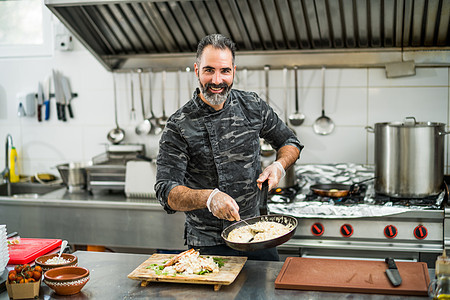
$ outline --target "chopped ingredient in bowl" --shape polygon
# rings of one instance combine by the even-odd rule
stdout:
[[[52,258],[45,261],[45,264],[63,264],[70,263],[70,260],[67,260],[61,257],[56,256]]]
[[[291,226],[284,225],[280,223],[267,221],[261,221],[251,225],[248,225],[233,229],[229,234],[227,238],[230,242],[244,243],[248,242],[252,236],[253,240],[250,242],[259,242],[268,240],[276,238],[288,233],[292,230]]]

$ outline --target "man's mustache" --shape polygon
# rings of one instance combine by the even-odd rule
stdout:
[[[222,88],[226,88],[230,87],[225,83],[217,84],[210,83],[206,83],[205,86],[206,89],[213,88],[218,89]]]

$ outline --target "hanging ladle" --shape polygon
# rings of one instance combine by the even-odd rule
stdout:
[[[295,113],[289,116],[289,120],[292,126],[298,126],[302,125],[305,119],[305,115],[300,112],[299,111],[299,106],[298,87],[298,67],[294,65],[295,83],[295,110],[296,108]]]
[[[313,129],[316,134],[323,135],[327,135],[331,133],[334,129],[335,125],[333,121],[328,117],[325,114],[324,101],[325,103],[325,67],[322,67],[322,115],[318,118],[316,120],[313,125]]]
[[[136,121],[136,114],[134,102],[134,91],[133,80],[133,76],[131,72],[130,75],[130,82],[131,100],[131,107],[130,118],[133,122]]]
[[[151,78],[152,72],[150,69],[149,78],[149,100],[150,116],[148,119],[150,122],[152,126],[150,133],[151,134],[156,135],[160,134],[162,130],[158,123],[158,120],[154,114],[153,110],[152,83]]]
[[[261,150],[260,151],[262,156],[267,157],[272,155],[276,152],[275,151],[269,143],[263,139],[260,139],[260,146]],[[266,65],[265,67],[264,65],[265,79],[265,88],[266,98],[266,102],[269,106],[269,73],[270,67]]]
[[[139,80],[140,96],[143,121],[135,127],[135,132],[139,135],[149,134],[152,128],[152,124],[151,124],[149,119],[146,118],[145,113],[145,109],[143,96],[142,81],[142,69],[138,69],[137,71],[139,76]]]
[[[125,136],[125,131],[119,127],[118,123],[117,110],[117,98],[115,74],[113,73],[112,72],[113,77],[114,93],[115,116],[115,120],[116,128],[115,128],[108,132],[107,138],[110,142],[114,144],[118,144],[124,140]]]
[[[163,130],[165,127],[168,119],[165,112],[165,88],[166,76],[166,72],[164,69],[162,72],[162,77],[161,98],[162,104],[161,102],[162,108],[162,115],[161,117],[157,119],[158,126]]]

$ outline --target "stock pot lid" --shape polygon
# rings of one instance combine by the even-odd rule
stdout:
[[[445,124],[444,123],[434,122],[407,122],[395,121],[393,122],[388,122],[376,123],[375,126],[382,127],[386,126],[395,127],[438,127],[445,126]]]

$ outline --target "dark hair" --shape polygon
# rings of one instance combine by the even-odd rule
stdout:
[[[197,65],[200,65],[201,56],[202,56],[205,47],[209,45],[213,46],[214,48],[223,50],[228,49],[231,51],[232,55],[232,62],[234,66],[235,60],[235,49],[236,51],[235,43],[230,39],[221,34],[210,34],[201,39],[198,45],[196,59]]]

